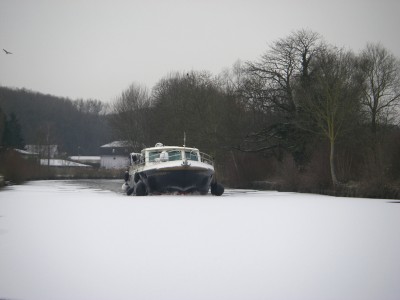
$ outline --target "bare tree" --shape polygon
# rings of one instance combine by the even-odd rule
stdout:
[[[396,108],[400,103],[400,61],[384,47],[380,44],[368,44],[361,55],[365,74],[365,80],[363,100],[363,106],[368,116],[370,123],[372,133],[376,135],[378,124],[385,124],[389,123],[396,112]]]
[[[248,62],[248,72],[251,77],[253,85],[251,87],[254,91],[253,97],[249,100],[261,103],[264,108],[270,108],[275,111],[282,111],[287,114],[292,115],[296,112],[296,104],[294,100],[293,91],[295,81],[300,77],[305,78],[309,76],[310,72],[310,62],[314,57],[324,46],[321,36],[317,33],[305,30],[299,30],[284,38],[278,40],[272,44],[270,48],[261,58],[258,62]]]
[[[240,133],[242,123],[241,104],[223,83],[230,81],[230,78],[222,77],[216,78],[208,72],[198,71],[192,71],[181,73],[173,73],[159,81],[153,90],[152,125],[153,136],[164,142],[181,144],[183,140],[183,134],[185,131],[187,138],[187,144],[195,146],[200,148],[212,155],[217,155],[222,148],[229,148]]]
[[[134,83],[129,86],[113,104],[112,109],[111,124],[115,132],[117,137],[129,141],[133,145],[139,145],[146,144],[148,140],[147,119],[147,114],[151,104],[149,94],[147,88]]]
[[[336,142],[344,133],[349,127],[349,123],[357,120],[356,116],[359,108],[362,78],[357,68],[357,61],[355,56],[350,52],[334,48],[330,48],[320,52],[313,63],[313,68],[312,83],[300,92],[298,99],[301,104],[301,108],[305,116],[300,125],[305,129],[321,135],[328,139],[330,147],[330,158],[329,158],[331,178],[335,187],[339,182],[336,175],[335,158]]]
[[[101,115],[99,114],[105,113],[106,109],[106,105],[100,101],[99,100],[91,99],[86,100],[80,99],[73,102],[74,106],[76,107],[78,111],[84,114]]]
[[[324,42],[319,34],[308,30],[299,30],[284,38],[280,39],[273,43],[265,54],[256,62],[247,62],[247,77],[242,89],[243,96],[247,99],[248,107],[253,109],[255,115],[263,114],[263,124],[259,124],[244,140],[240,146],[241,150],[262,151],[274,149],[280,155],[282,148],[290,152],[297,163],[302,164],[307,160],[306,145],[308,138],[297,125],[299,106],[294,95],[297,84],[306,85],[312,72],[311,63],[318,53],[326,47]]]

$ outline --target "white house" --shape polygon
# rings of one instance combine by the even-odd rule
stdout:
[[[126,141],[114,141],[114,142],[101,146],[100,149],[101,156],[100,157],[100,167],[108,169],[121,169],[129,167],[129,153],[132,152],[132,147],[130,143]]]

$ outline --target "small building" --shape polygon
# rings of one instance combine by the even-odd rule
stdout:
[[[127,141],[114,141],[114,142],[104,145],[100,147],[100,167],[108,169],[121,169],[129,167],[129,155],[131,151],[132,153],[133,148],[131,144]]]
[[[58,145],[26,145],[25,148],[27,152],[34,153],[38,154],[40,158],[50,158],[50,159],[54,158],[58,156]]]

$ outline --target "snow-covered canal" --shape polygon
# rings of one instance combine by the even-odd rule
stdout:
[[[39,181],[19,186],[11,186],[0,191],[0,299],[54,300],[149,299],[187,300],[202,299],[251,299],[339,299],[375,299],[400,300],[400,204],[385,200],[338,198],[305,194],[229,190],[222,197],[204,196],[172,196],[128,197],[119,192],[122,181]]]

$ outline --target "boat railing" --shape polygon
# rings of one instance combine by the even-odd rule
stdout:
[[[212,165],[214,164],[214,160],[213,160],[212,156],[209,155],[209,154],[202,152],[200,152],[200,154],[201,162],[208,163],[206,164]]]

